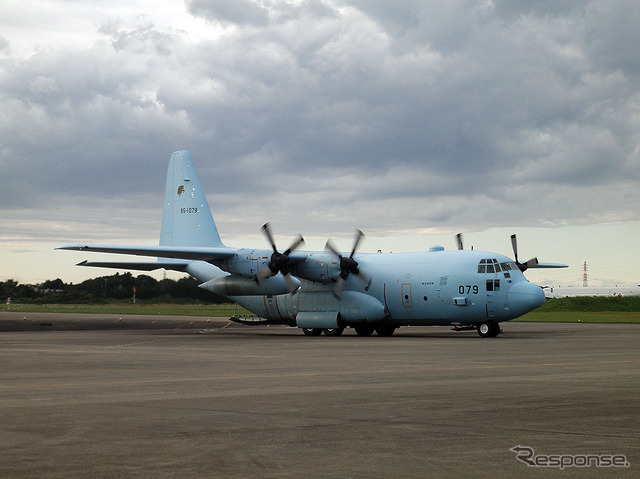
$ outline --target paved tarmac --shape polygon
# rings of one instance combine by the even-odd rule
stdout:
[[[91,317],[0,313],[0,464],[0,478],[121,478],[254,478],[593,477],[637,477],[640,464],[640,325],[506,323],[498,339],[482,339],[474,332],[454,332],[444,328],[402,328],[391,338],[362,338],[348,332],[341,337],[306,337],[294,328],[241,326],[222,319],[135,317]],[[549,455],[623,455],[630,467],[591,467],[543,468],[527,466],[509,449],[519,445],[532,448],[539,459]]]

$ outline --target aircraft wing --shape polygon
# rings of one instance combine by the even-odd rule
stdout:
[[[187,262],[174,261],[168,262],[122,262],[92,262],[85,260],[75,266],[99,267],[102,268],[109,268],[144,271],[153,271],[159,269],[163,269],[184,272],[189,263]]]
[[[123,245],[78,244],[74,245],[67,245],[56,249],[89,252],[97,252],[119,254],[190,260],[212,261],[232,257],[236,252],[236,248],[220,247],[209,248],[205,247],[187,247],[165,246],[143,246]]]
[[[538,268],[566,268],[569,266],[565,264],[555,263],[536,263],[538,264],[528,266],[529,269]]]

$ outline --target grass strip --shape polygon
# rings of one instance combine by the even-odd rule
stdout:
[[[46,305],[22,304],[0,305],[0,311],[14,311],[38,313],[94,314],[121,314],[144,315],[188,316],[209,317],[229,317],[233,315],[253,315],[240,306],[225,303],[225,304],[139,304],[83,304],[77,305],[57,304]]]

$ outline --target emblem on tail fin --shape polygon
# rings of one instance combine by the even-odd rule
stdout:
[[[180,197],[184,192],[185,190],[184,185],[180,185],[177,191],[177,193]]]

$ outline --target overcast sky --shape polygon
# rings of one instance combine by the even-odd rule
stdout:
[[[467,245],[511,255],[509,233],[519,233],[521,260],[537,255],[541,261],[569,263],[569,271],[531,271],[527,277],[538,282],[581,284],[583,261],[588,261],[594,282],[639,283],[640,197],[640,5],[636,0],[578,1],[537,1],[243,0],[62,0],[34,1],[3,1],[0,30],[0,280],[35,282],[58,277],[71,282],[112,272],[72,267],[87,255],[52,250],[57,246],[80,241],[157,244],[167,162],[173,150],[190,149],[224,241],[233,246],[268,247],[258,228],[269,220],[283,248],[298,231],[307,238],[309,247],[321,249],[329,235],[346,249],[356,226],[368,234],[363,250],[421,251],[436,243],[455,248],[454,233],[465,232]]]

